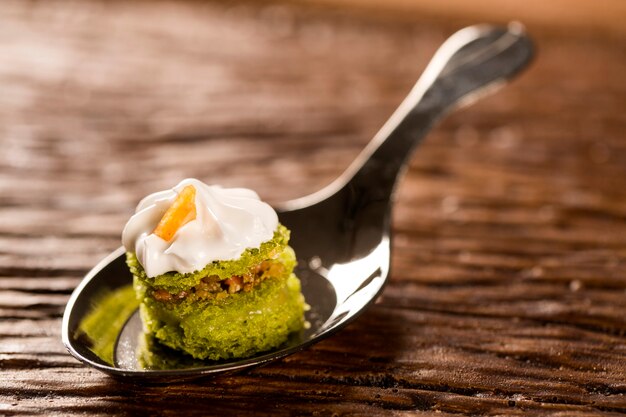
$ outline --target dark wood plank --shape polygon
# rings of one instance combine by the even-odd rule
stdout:
[[[90,267],[119,245],[120,230],[141,196],[191,175],[213,183],[251,187],[272,203],[314,192],[337,176],[352,160],[407,92],[437,47],[459,25],[417,17],[399,19],[274,3],[216,2],[23,2],[8,0],[0,4],[0,268],[0,415],[207,415],[502,415],[609,416],[626,412],[626,83],[626,39],[602,32],[565,33],[535,22],[531,25],[540,53],[531,71],[499,93],[454,114],[438,127],[416,154],[398,192],[394,216],[393,270],[390,283],[377,303],[347,329],[308,350],[246,374],[165,387],[133,385],[111,379],[78,363],[65,352],[60,340],[60,316],[71,291]]]

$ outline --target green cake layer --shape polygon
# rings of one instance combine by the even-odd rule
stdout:
[[[186,352],[195,358],[216,360],[247,357],[279,346],[286,341],[290,333],[300,330],[303,326],[304,299],[300,293],[300,284],[296,276],[292,275],[285,280],[267,280],[254,291],[237,294],[220,301],[206,301],[198,302],[184,301],[173,306],[168,306],[149,297],[144,298],[140,307],[141,316],[146,330],[154,335],[157,340],[166,346]]]
[[[264,243],[257,249],[247,249],[239,260],[213,262],[200,271],[184,274],[171,272],[152,278],[148,278],[133,253],[127,253],[127,262],[134,276],[134,287],[140,303],[140,311],[145,330],[166,346],[183,351],[198,359],[218,360],[247,357],[279,346],[287,340],[290,334],[303,329],[305,301],[300,291],[300,282],[293,272],[296,263],[294,251],[287,245],[290,231],[279,225],[272,240]],[[233,280],[240,285],[234,285]]]

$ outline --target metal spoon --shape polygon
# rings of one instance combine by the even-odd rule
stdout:
[[[150,380],[154,382],[169,382],[234,371],[272,361],[303,349],[334,333],[356,318],[380,293],[388,277],[390,265],[390,216],[396,182],[413,150],[437,120],[454,107],[467,103],[503,84],[526,66],[533,56],[533,45],[520,24],[512,23],[508,27],[472,26],[457,32],[442,45],[408,96],[373,139],[341,177],[319,192],[284,204],[278,208],[280,221],[292,231],[291,245],[298,255],[299,265],[296,271],[302,282],[302,290],[311,309],[306,316],[312,326],[279,349],[246,359],[215,363],[189,363],[174,369],[158,370],[141,369],[136,362],[137,341],[142,332],[140,320],[136,312],[126,323],[117,336],[112,365],[97,355],[78,333],[78,326],[91,307],[94,298],[104,290],[113,290],[133,282],[124,261],[123,248],[118,249],[89,272],[73,293],[64,312],[62,334],[63,342],[71,354],[81,361],[111,375]]]

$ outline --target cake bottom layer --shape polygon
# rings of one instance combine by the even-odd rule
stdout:
[[[164,303],[146,295],[148,289],[135,277],[135,288],[141,299],[140,311],[145,330],[150,333],[161,343],[169,347],[185,352],[198,359],[220,360],[246,357],[278,347],[286,341],[291,333],[301,330],[304,325],[304,298],[300,291],[300,283],[296,275],[292,274],[285,279],[272,278],[261,283],[253,291],[234,294],[223,300],[183,300],[177,303]]]

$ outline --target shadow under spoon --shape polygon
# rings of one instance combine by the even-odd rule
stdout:
[[[452,108],[468,103],[503,84],[528,65],[533,55],[533,45],[521,25],[512,23],[505,27],[482,25],[468,27],[456,33],[441,46],[408,96],[344,174],[320,192],[277,206],[280,222],[291,230],[291,245],[297,254],[299,263],[295,272],[302,281],[302,292],[311,308],[306,317],[311,326],[279,348],[250,358],[219,362],[169,361],[169,369],[142,369],[138,362],[137,351],[142,335],[141,323],[136,310],[128,320],[111,329],[113,360],[107,360],[80,331],[79,325],[89,314],[95,299],[132,283],[132,277],[126,266],[123,247],[115,251],[90,271],[72,294],[64,313],[62,333],[63,342],[71,354],[81,361],[113,376],[137,379],[158,383],[184,380],[238,370],[272,361],[308,347],[344,327],[361,313],[380,293],[388,277],[391,257],[390,218],[395,186],[412,152],[435,123]],[[167,362],[169,353],[158,351],[153,354],[162,354]]]

